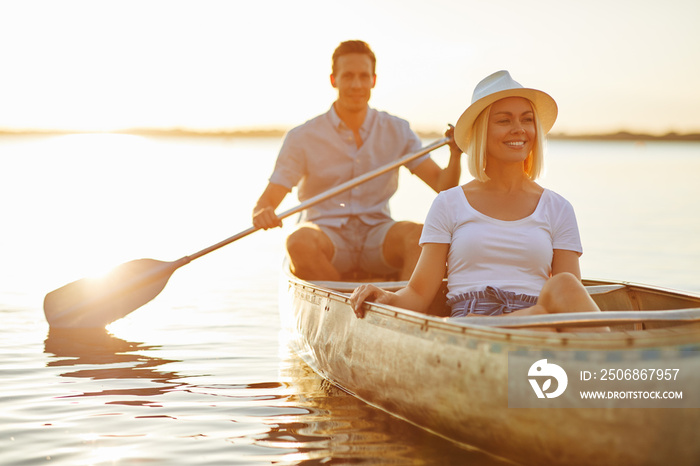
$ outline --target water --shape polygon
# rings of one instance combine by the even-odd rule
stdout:
[[[249,227],[251,207],[264,187],[281,141],[277,139],[156,138],[120,135],[35,136],[0,137],[0,217],[3,221],[0,245],[0,376],[0,464],[340,464],[358,463],[395,464],[500,464],[496,457],[465,450],[359,402],[318,377],[280,341],[277,289],[285,230],[256,233],[179,269],[158,298],[102,332],[49,331],[41,309],[45,293],[79,277],[101,273],[122,262],[143,257],[170,261],[195,252]],[[584,276],[627,280],[700,292],[700,183],[700,143],[629,143],[552,141],[549,148],[548,171],[541,183],[567,197],[576,208],[585,248],[582,264]],[[434,194],[404,172],[401,191],[393,203],[395,217],[422,221]],[[444,165],[447,155],[443,150],[435,158]],[[290,196],[281,208],[297,205]]]

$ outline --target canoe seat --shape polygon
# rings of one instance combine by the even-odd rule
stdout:
[[[309,282],[319,287],[331,289],[340,292],[350,294],[359,286],[368,282],[358,281],[349,282],[345,281],[333,281],[311,280]],[[382,282],[383,281],[376,282],[376,281],[371,283],[389,291],[396,291],[407,286],[408,281],[390,281]]]
[[[630,295],[628,288],[624,285],[618,284],[612,284],[610,285],[600,285],[586,286],[586,289],[598,306],[603,311],[614,310],[618,311],[623,310],[639,310],[639,307]]]
[[[605,294],[610,293],[617,290],[624,289],[626,285],[616,284],[611,285],[593,285],[585,287],[589,294],[594,295]]]

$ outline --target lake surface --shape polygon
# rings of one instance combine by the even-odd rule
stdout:
[[[41,310],[44,294],[72,280],[105,272],[123,262],[144,257],[170,261],[189,255],[249,227],[252,207],[265,186],[281,139],[164,138],[106,135],[0,136],[0,217],[2,224],[0,247],[0,375],[0,464],[120,465],[133,464],[501,464],[498,459],[480,452],[467,451],[360,402],[319,378],[281,341],[277,292],[284,237],[293,221],[287,220],[283,230],[254,233],[177,271],[163,292],[152,302],[102,331],[50,331]],[[581,264],[584,277],[621,279],[700,293],[700,143],[550,141],[546,174],[540,183],[570,199],[576,210],[584,246]],[[401,189],[391,205],[395,218],[422,221],[435,194],[402,169]],[[434,157],[444,166],[448,152],[443,147]],[[298,204],[294,196],[288,196],[281,209]]]

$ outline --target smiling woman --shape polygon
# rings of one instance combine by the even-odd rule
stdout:
[[[484,168],[489,171],[500,170],[499,166],[508,167],[514,162],[523,163],[525,172],[532,173],[533,159],[536,157],[528,157],[536,146],[538,133],[535,116],[530,101],[521,97],[509,97],[493,103],[488,115],[489,127],[486,144],[490,149],[488,153],[490,157],[488,165]],[[539,134],[543,133],[540,127]]]
[[[531,315],[600,310],[582,286],[579,259],[582,249],[576,218],[571,204],[559,195],[535,183],[543,156],[542,141],[556,119],[557,109],[553,99],[542,91],[526,88],[514,80],[507,71],[498,71],[481,80],[476,86],[471,103],[459,119],[455,128],[455,140],[471,160],[469,166],[475,179],[461,186],[442,191],[435,200],[427,216],[420,239],[422,249],[418,263],[406,286],[394,292],[370,284],[358,286],[350,299],[358,317],[364,317],[364,301],[373,301],[427,313],[447,274],[447,295],[452,317],[482,315]]]

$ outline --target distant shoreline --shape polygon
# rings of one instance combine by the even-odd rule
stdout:
[[[212,137],[235,138],[281,138],[286,134],[286,130],[276,129],[244,130],[203,130],[163,129],[136,128],[112,131],[80,131],[58,130],[14,130],[0,129],[0,136],[43,135],[94,134],[124,134],[161,137]],[[555,140],[586,140],[619,141],[700,141],[700,133],[687,133],[683,134],[672,132],[662,135],[653,135],[642,133],[635,133],[623,131],[613,133],[595,134],[580,134],[550,133],[549,138]],[[438,132],[424,131],[416,131],[419,136],[428,139],[439,138],[444,135]]]
[[[700,141],[700,133],[691,133],[681,134],[673,132],[658,136],[641,133],[619,132],[606,134],[572,135],[561,133],[553,133],[549,135],[549,139],[566,140],[587,140],[620,141]]]

